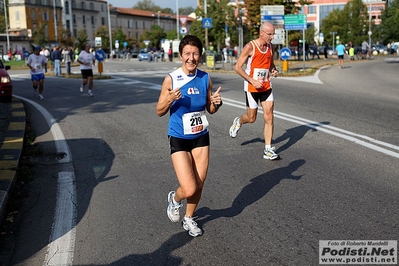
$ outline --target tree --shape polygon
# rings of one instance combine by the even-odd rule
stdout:
[[[187,7],[183,8],[179,8],[179,15],[189,15],[194,12],[195,12],[195,9],[192,7]]]
[[[386,43],[394,41],[399,41],[399,27],[396,26],[399,25],[399,0],[394,0],[394,1],[390,3],[384,11],[381,17],[382,22],[380,26],[382,33],[382,38],[384,43]]]
[[[101,37],[102,45],[102,49],[105,50],[109,51],[110,47],[110,43],[109,32],[108,28],[106,26],[102,25],[94,33],[96,37]]]
[[[159,48],[161,45],[161,40],[167,37],[166,36],[166,35],[161,27],[157,25],[153,25],[150,30],[146,31],[143,35],[142,34],[139,40],[141,44],[141,48],[145,46],[143,42],[145,40],[149,40],[150,42],[150,46],[155,46]]]
[[[61,46],[69,47],[67,46],[73,46],[75,42],[75,38],[72,36],[71,35],[70,29],[63,28],[61,31],[61,42],[60,40]]]
[[[6,1],[6,6],[8,6],[8,1],[4,0],[3,0],[1,1],[0,2],[0,32],[2,32],[2,33],[6,31],[5,12],[4,14],[4,1]],[[9,18],[8,14],[8,10],[6,7],[7,17],[8,18]],[[8,23],[9,25],[9,22]]]
[[[85,44],[87,43],[88,37],[86,31],[84,29],[80,29],[79,31],[78,29],[76,41],[77,42],[77,46],[79,49],[80,50],[84,50]]]
[[[117,27],[119,28],[113,33],[113,40],[118,41],[120,46],[119,47],[118,49],[122,49],[123,48],[122,44],[126,41],[126,37],[121,27]]]
[[[230,2],[227,0],[221,0],[218,2],[214,1],[208,2],[207,13],[207,17],[212,19],[212,28],[208,29],[208,38],[209,44],[211,41],[215,47],[216,44],[218,50],[225,46],[226,35],[236,36],[236,30],[237,24],[236,20],[234,16],[233,7],[227,4]],[[200,39],[205,40],[205,32],[202,26],[202,20],[195,20],[191,26],[190,33],[199,37]],[[203,7],[203,0],[201,7],[197,8],[196,13],[196,18],[205,18]],[[226,28],[229,32],[226,34]]]
[[[37,45],[44,46],[47,42],[48,44],[48,40],[45,33],[46,31],[47,23],[43,23],[43,24],[39,26],[40,27],[35,30],[34,30],[32,34],[32,38],[33,42]]]
[[[370,25],[369,14],[367,10],[367,6],[360,0],[351,0],[346,4],[342,10],[335,9],[322,21],[321,32],[325,32],[325,38],[329,44],[333,43],[332,37],[334,36],[329,32],[336,32],[335,36],[339,36],[339,40],[345,43],[349,43],[350,41],[355,45],[359,45],[365,40],[369,39],[368,31]],[[380,34],[378,29],[375,25],[373,20],[371,23],[371,30],[374,34],[373,38],[378,40]]]

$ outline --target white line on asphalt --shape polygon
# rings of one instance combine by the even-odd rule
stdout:
[[[76,206],[77,202],[76,195],[75,174],[71,171],[66,171],[58,173],[57,186],[57,196],[55,209],[54,220],[45,259],[43,265],[63,265],[67,266],[72,265],[73,259],[76,234],[76,227],[77,215]],[[59,160],[59,163],[67,163],[72,162],[72,158],[69,147],[66,141],[63,133],[57,122],[47,110],[37,103],[25,98],[14,95],[13,96],[27,102],[36,108],[42,115],[45,119],[53,136],[57,152],[65,155],[63,159]]]
[[[348,140],[368,148],[385,154],[399,159],[399,153],[377,146],[378,145],[387,147],[392,149],[399,150],[399,146],[396,146],[392,144],[377,140],[367,136],[359,134],[335,127],[329,125],[325,125],[321,123],[314,121],[309,120],[277,111],[274,111],[275,117],[281,119],[305,126],[314,129]],[[224,104],[243,109],[246,109],[245,103],[226,98],[223,99]],[[258,109],[260,113],[264,113],[261,109]]]

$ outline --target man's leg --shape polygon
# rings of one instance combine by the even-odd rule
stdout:
[[[40,79],[39,84],[39,94],[42,94],[44,89],[44,79]]]
[[[273,135],[274,125],[274,116],[273,112],[274,108],[274,101],[263,101],[261,104],[263,109],[264,115],[264,119],[265,123],[264,127],[264,131],[265,145],[271,145]]]

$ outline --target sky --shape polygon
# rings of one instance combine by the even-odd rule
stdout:
[[[175,11],[177,4],[179,8],[184,7],[192,7],[195,9],[197,6],[197,0],[151,0],[154,4],[159,6],[162,8],[166,8],[168,7]],[[108,2],[114,6],[119,7],[131,8],[139,2],[141,0],[108,0]]]

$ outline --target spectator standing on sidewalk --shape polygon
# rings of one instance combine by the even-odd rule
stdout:
[[[336,47],[336,49],[338,57],[338,65],[341,70],[343,68],[344,58],[344,57],[346,50],[345,46],[343,45],[341,41],[339,41],[339,43]]]
[[[172,62],[173,60],[173,52],[171,46],[168,51],[168,53],[169,61]]]
[[[76,61],[80,64],[80,68],[82,76],[82,83],[80,87],[80,92],[83,92],[86,84],[89,83],[88,96],[93,97],[92,91],[93,87],[93,72],[92,68],[95,64],[95,57],[91,51],[90,53],[90,45],[91,44],[87,43],[85,45],[85,49],[81,51]]]
[[[63,60],[64,64],[65,62],[67,74],[70,75],[71,73],[71,61],[70,50],[66,48],[64,48],[62,52]]]
[[[39,96],[39,99],[42,100],[44,99],[43,95],[44,86],[44,82],[45,76],[43,71],[43,67],[46,68],[47,66],[47,60],[45,56],[40,54],[41,48],[40,46],[36,46],[33,54],[29,55],[27,62],[27,66],[28,66],[30,70],[31,78],[33,85],[34,93],[34,97]],[[37,90],[39,86],[39,95],[37,91]]]
[[[61,65],[62,56],[60,51],[58,47],[54,47],[53,50],[53,52],[51,54],[51,59],[54,63],[54,70],[55,76],[57,76],[61,75]]]
[[[324,49],[324,53],[325,59],[328,59],[328,46],[329,48],[328,43],[326,40],[324,40],[323,45]]]
[[[315,41],[313,45],[313,48],[314,50],[313,51],[312,58],[313,60],[316,54],[319,60],[320,58],[318,48],[317,42]]]

